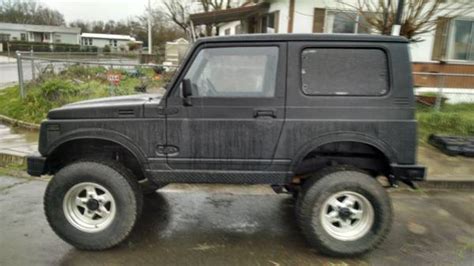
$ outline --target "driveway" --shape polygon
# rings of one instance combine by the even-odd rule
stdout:
[[[394,204],[395,218],[392,231],[385,242],[376,250],[360,258],[344,259],[327,258],[308,248],[294,221],[293,201],[289,196],[272,194],[266,186],[195,186],[189,185],[169,186],[146,200],[143,216],[128,241],[116,248],[100,252],[86,252],[77,250],[59,239],[50,229],[43,214],[42,198],[46,185],[45,181],[0,177],[0,260],[2,265],[96,265],[127,265],[131,264],[152,265],[333,265],[373,264],[380,265],[471,265],[474,260],[474,191],[452,191],[411,192],[399,189],[390,193]]]

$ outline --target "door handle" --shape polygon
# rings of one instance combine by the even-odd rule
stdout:
[[[254,110],[254,118],[261,117],[267,117],[276,118],[275,110],[271,109],[264,109],[260,110]]]

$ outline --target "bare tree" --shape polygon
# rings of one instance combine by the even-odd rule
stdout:
[[[230,0],[202,0],[200,1],[203,7],[203,9],[205,13],[217,10],[221,10],[225,8],[230,8]],[[211,36],[212,34],[212,30],[215,25],[211,23],[212,24],[206,24],[206,36]]]
[[[422,41],[420,35],[432,31],[435,27],[440,17],[456,17],[474,11],[474,2],[471,0],[405,0],[405,5],[401,22],[400,35],[405,37],[412,41]],[[397,9],[397,0],[357,0],[351,3],[341,0],[337,0],[344,10],[350,10],[358,13],[363,19],[369,28],[381,34],[389,35],[395,20]]]
[[[188,1],[184,0],[164,0],[163,2],[168,12],[170,19],[180,27],[186,34],[190,33],[189,9],[187,5]],[[204,13],[213,12],[211,11],[226,9],[231,7],[231,0],[200,0]],[[205,35],[209,36],[212,35],[212,30],[215,25],[213,24],[208,24],[204,26],[206,26]]]
[[[32,0],[14,0],[16,1],[8,0],[0,0],[0,22],[19,23],[25,24],[54,25],[64,25],[65,23],[63,15],[57,11],[44,6],[36,1]]]
[[[185,1],[179,0],[165,0],[163,2],[168,12],[168,15],[171,20],[183,30],[186,35],[189,33],[189,11]]]

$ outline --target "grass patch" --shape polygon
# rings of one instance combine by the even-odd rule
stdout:
[[[474,104],[466,104],[444,104],[442,107],[440,112],[436,112],[431,108],[420,106],[417,109],[418,131],[420,141],[425,142],[430,134],[454,135],[459,136],[474,136]]]
[[[10,163],[9,164],[0,166],[0,175],[17,177],[26,178],[30,179],[31,177],[27,174],[26,169],[26,164]]]
[[[13,86],[0,91],[0,114],[8,116],[12,118],[34,123],[39,123],[46,118],[48,111],[66,104],[83,100],[110,96],[115,95],[128,95],[136,93],[134,88],[144,83],[153,87],[162,87],[163,80],[153,80],[154,74],[153,69],[142,69],[132,74],[123,70],[114,70],[114,74],[120,74],[122,78],[120,85],[112,88],[107,80],[107,69],[103,67],[86,67],[72,65],[57,75],[51,72],[42,74],[35,82],[28,83],[25,88],[27,93],[24,99],[20,98],[18,86]]]

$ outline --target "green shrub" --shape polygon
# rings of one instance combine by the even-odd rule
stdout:
[[[61,75],[65,75],[71,78],[86,78],[88,79],[93,78],[98,76],[98,74],[102,74],[107,72],[107,68],[100,66],[94,66],[96,67],[89,66],[73,65],[71,66],[70,66],[62,72],[61,71]]]
[[[474,104],[464,104],[448,104],[444,105],[439,113],[431,109],[419,108],[417,115],[419,134],[420,140],[425,141],[430,134],[435,134],[454,135],[465,136],[474,135]]]
[[[23,99],[20,98],[18,86],[13,86],[0,91],[0,114],[6,115],[13,118],[29,122],[37,123],[46,118],[48,111],[66,104],[78,101],[115,95],[127,95],[135,93],[135,87],[142,84],[142,79],[145,75],[149,80],[146,84],[159,88],[163,81],[159,80],[153,80],[154,72],[149,69],[141,69],[139,77],[128,75],[124,69],[119,69],[109,70],[103,67],[92,67],[77,65],[73,65],[57,74],[51,72],[41,75],[37,80],[26,85],[26,97]],[[106,78],[106,73],[112,72],[122,75],[122,80],[118,86],[111,86]]]
[[[103,48],[102,52],[106,53],[110,53],[111,51],[111,49],[109,45],[105,45]]]

